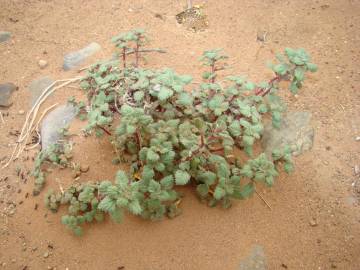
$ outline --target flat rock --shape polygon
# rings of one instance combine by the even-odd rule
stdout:
[[[267,155],[271,156],[272,151],[275,149],[281,149],[287,145],[291,147],[293,155],[297,156],[301,154],[306,151],[311,149],[313,145],[314,135],[314,128],[310,126],[311,114],[310,112],[293,112],[288,114],[283,117],[281,125],[279,129],[273,127],[271,123],[266,124],[264,130],[262,141],[262,145],[264,150]]]
[[[252,250],[250,255],[241,261],[240,264],[239,270],[266,270],[267,268],[266,258],[264,252],[263,247],[258,245],[256,245]]]
[[[0,107],[8,107],[12,105],[12,103],[10,100],[12,94],[17,88],[18,87],[11,83],[6,83],[4,84],[0,84]]]
[[[46,88],[48,87],[54,82],[50,77],[46,76],[44,77],[42,77],[31,82],[28,88],[31,93],[31,98],[30,105],[33,106],[37,100]]]
[[[77,51],[71,52],[64,56],[64,58],[63,69],[66,71],[78,66],[80,64],[84,62],[86,58],[87,58],[95,53],[101,49],[101,47],[98,43],[92,42],[94,43],[91,43],[87,46]]]
[[[42,122],[41,127],[41,137],[42,149],[46,149],[50,145],[56,143],[61,137],[60,130],[65,127],[73,120],[76,115],[76,108],[69,104],[65,104],[67,105],[62,105],[58,107],[52,111],[46,116]]]
[[[11,33],[9,32],[4,31],[0,31],[0,43],[5,42],[10,39],[11,35]]]

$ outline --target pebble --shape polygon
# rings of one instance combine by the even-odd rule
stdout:
[[[81,174],[81,172],[77,170],[73,170],[71,174],[72,178],[74,178],[74,179],[80,176]]]
[[[359,175],[360,173],[360,166],[359,165],[355,165],[354,167],[354,171],[355,175]]]
[[[357,141],[360,141],[360,136],[358,136],[354,139]]]
[[[43,255],[44,258],[48,258],[50,254],[48,253],[50,252],[45,252]]]
[[[18,113],[20,115],[24,115],[25,111],[23,110],[19,110]]]
[[[317,220],[316,222],[316,218],[315,220],[314,218],[309,221],[310,226],[314,227],[318,225]]]
[[[38,64],[41,69],[43,69],[47,67],[48,63],[46,60],[41,60],[43,59],[39,60]]]
[[[89,171],[89,165],[81,165],[80,167],[80,171],[83,173],[85,173]]]

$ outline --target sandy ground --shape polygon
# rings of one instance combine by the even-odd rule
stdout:
[[[22,158],[0,173],[0,269],[96,269],[158,270],[167,269],[238,269],[240,261],[248,255],[254,245],[263,245],[270,269],[360,269],[360,212],[356,190],[358,178],[353,173],[353,166],[360,163],[359,142],[354,139],[360,135],[359,57],[360,53],[360,0],[279,1],[241,0],[208,1],[205,6],[209,21],[209,29],[200,33],[193,33],[176,24],[175,15],[183,9],[185,1],[160,0],[156,1],[102,1],[0,0],[0,30],[12,32],[12,41],[0,44],[0,83],[12,82],[20,88],[13,96],[14,103],[0,127],[0,159],[9,156],[11,149],[6,146],[16,138],[8,133],[21,128],[25,116],[18,114],[19,110],[28,110],[30,97],[27,87],[31,81],[45,75],[58,79],[77,76],[76,71],[66,72],[62,70],[63,55],[95,41],[102,45],[103,49],[89,60],[88,64],[95,60],[110,57],[113,50],[109,39],[116,34],[136,27],[145,27],[152,38],[151,46],[164,48],[169,52],[163,55],[148,55],[149,67],[171,66],[181,73],[190,73],[200,79],[201,69],[197,59],[204,49],[221,47],[230,55],[231,72],[249,75],[253,80],[269,79],[272,73],[265,66],[266,61],[274,58],[274,53],[286,47],[304,47],[312,54],[314,62],[319,65],[319,73],[309,76],[298,98],[285,94],[290,110],[306,110],[312,112],[316,133],[313,151],[296,158],[296,172],[290,176],[282,175],[273,189],[261,191],[273,210],[268,209],[258,197],[237,203],[229,210],[211,209],[198,202],[192,191],[185,189],[186,197],[182,202],[183,214],[176,219],[153,223],[129,216],[123,224],[106,223],[87,226],[83,237],[77,239],[60,224],[60,214],[52,214],[45,209],[42,195],[37,197],[27,196],[32,190],[33,178],[25,175],[26,182],[15,173],[18,167],[25,173],[32,168],[31,157],[36,156],[36,151],[25,153]],[[111,147],[108,142],[77,137],[75,148],[75,158],[92,166],[83,179],[112,179],[117,167],[111,164]],[[80,91],[72,88],[62,89],[49,99],[44,107],[57,102],[64,103],[69,95],[81,96]],[[71,177],[69,173],[55,172],[51,178],[65,182]],[[268,32],[265,44],[256,41],[257,31]],[[49,66],[43,70],[38,67],[39,58],[48,61]],[[7,215],[11,203],[17,204],[14,216]],[[81,127],[81,123],[75,121],[75,129]]]

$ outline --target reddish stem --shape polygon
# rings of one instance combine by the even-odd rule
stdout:
[[[273,78],[268,82],[269,86],[268,88],[264,89],[265,88],[260,88],[255,91],[255,94],[259,96],[263,96],[262,97],[268,94],[271,90],[275,82],[280,80],[281,78],[281,77],[277,75],[277,76]]]
[[[126,49],[124,46],[122,53],[123,67],[126,68]]]
[[[136,43],[135,54],[136,59],[135,62],[135,66],[138,67],[139,61],[139,47],[140,47],[138,42]]]
[[[214,61],[211,65],[211,72],[213,76],[216,71],[215,64],[215,63]],[[215,77],[214,75],[211,79],[211,83],[215,83]]]
[[[140,151],[142,148],[141,135],[138,129],[136,132],[136,136],[137,142],[139,146]]]
[[[106,130],[104,127],[100,126],[97,127],[101,129],[104,131],[104,132],[110,136],[112,135],[110,131]]]

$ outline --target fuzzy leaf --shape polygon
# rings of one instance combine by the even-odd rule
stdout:
[[[185,171],[181,170],[177,170],[175,174],[175,183],[178,185],[186,185],[189,181],[191,176]]]

